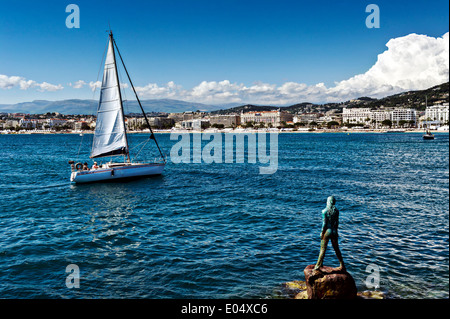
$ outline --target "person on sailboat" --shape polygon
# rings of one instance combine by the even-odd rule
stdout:
[[[92,169],[97,169],[100,167],[97,165],[97,161],[96,163],[95,161],[92,167]]]

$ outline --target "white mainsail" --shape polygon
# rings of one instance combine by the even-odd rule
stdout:
[[[94,135],[91,153],[91,158],[119,155],[124,155],[128,154],[128,148],[123,115],[121,98],[114,52],[112,36],[110,37],[108,51],[106,57],[100,97],[97,113],[97,120]]]
[[[76,183],[86,183],[140,178],[148,176],[161,175],[166,164],[166,160],[159,146],[132,82],[124,63],[119,50],[114,40],[112,32],[110,30],[108,49],[106,57],[99,103],[97,113],[97,122],[92,145],[91,158],[104,157],[119,155],[127,156],[127,160],[122,162],[114,162],[110,161],[99,166],[95,165],[90,169],[80,162],[69,161],[72,169],[70,180]],[[137,100],[151,133],[150,139],[154,141],[161,155],[162,162],[157,160],[153,163],[133,163],[130,158],[120,87],[117,70],[116,59],[116,51],[121,61]]]

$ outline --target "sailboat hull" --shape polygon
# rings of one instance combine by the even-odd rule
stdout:
[[[147,164],[138,164],[124,163],[122,164],[116,164],[103,168],[95,169],[87,171],[74,171],[71,175],[71,181],[78,184],[85,183],[102,182],[129,179],[134,179],[163,174],[162,173],[166,164],[161,163]]]

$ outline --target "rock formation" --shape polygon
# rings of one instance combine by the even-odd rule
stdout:
[[[308,265],[304,270],[306,284],[307,286],[307,293],[308,299],[354,299],[357,295],[357,290],[354,279],[347,271],[325,266],[321,267],[319,272],[314,270],[314,265]]]

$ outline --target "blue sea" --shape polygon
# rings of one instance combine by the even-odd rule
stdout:
[[[74,185],[69,182],[70,173],[69,160],[88,161],[92,135],[0,135],[0,298],[279,298],[283,283],[304,278],[303,268],[316,262],[320,248],[321,214],[328,196],[334,195],[340,212],[339,243],[348,271],[354,278],[359,291],[382,290],[388,298],[449,298],[449,134],[436,134],[436,140],[424,141],[421,134],[409,133],[388,134],[372,133],[283,133],[278,136],[278,170],[273,174],[259,174],[260,163],[171,163],[170,158],[162,176],[126,182]],[[79,268],[79,288],[68,288],[66,281],[71,274],[65,270],[69,264]],[[167,134],[155,134],[162,148],[168,153],[176,142]],[[157,154],[151,140],[140,154],[144,160],[153,159]],[[138,144],[149,138],[144,134],[130,134],[130,145],[139,150]],[[330,244],[323,264],[339,266]],[[377,269],[378,288],[368,285],[374,277],[373,269]]]

